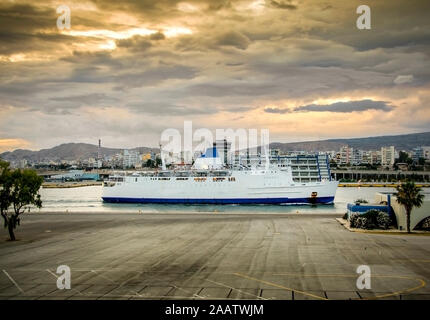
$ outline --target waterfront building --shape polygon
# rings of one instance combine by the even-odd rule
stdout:
[[[381,164],[381,152],[379,151],[370,151],[371,166],[372,165],[377,165]]]
[[[353,148],[351,148],[348,146],[343,146],[342,148],[341,146],[340,152],[339,163],[337,164],[350,164],[353,157]]]
[[[427,159],[425,160],[430,160],[430,147],[428,146],[421,146],[413,149],[412,154],[412,160],[416,163],[418,163],[419,159],[422,158]]]
[[[98,173],[93,173],[85,172],[82,170],[69,170],[68,172],[63,174],[53,175],[48,179],[45,180],[48,181],[80,181],[91,180],[95,181],[100,180],[100,177]]]
[[[362,164],[363,156],[363,151],[358,149],[355,149],[351,148],[352,150],[352,155],[350,161],[351,165],[358,165]]]
[[[329,159],[334,161],[337,165],[348,165],[348,164],[356,166],[369,164],[373,165],[377,165],[381,164],[381,151],[355,149],[347,146],[343,146],[339,151],[331,151],[326,153],[329,157]]]
[[[333,150],[331,151],[326,152],[326,154],[328,154],[330,161],[331,159],[334,160],[336,163],[336,160],[338,152]]]
[[[395,150],[394,146],[389,146],[391,147],[381,147],[381,165],[384,166],[388,166],[390,167],[394,165],[395,161]]]
[[[98,163],[98,159],[97,161],[96,159],[91,157],[91,159],[90,157],[87,161],[88,165],[88,167],[93,167],[91,168],[97,167]]]
[[[26,168],[28,165],[28,161],[25,159],[21,159],[19,162],[19,168]]]
[[[360,151],[362,152],[361,159],[361,164],[371,164],[372,162],[371,151]]]
[[[123,167],[125,168],[129,168],[139,166],[140,163],[141,165],[141,160],[140,155],[137,151],[129,150],[124,150],[123,153]]]

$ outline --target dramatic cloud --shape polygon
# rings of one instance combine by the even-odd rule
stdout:
[[[430,125],[430,38],[429,1],[415,0],[372,1],[372,30],[357,30],[356,25],[358,4],[353,1],[321,0],[138,0],[106,0],[68,1],[71,12],[71,29],[58,30],[56,9],[60,2],[47,0],[41,1],[18,0],[0,2],[0,133],[1,149],[50,147],[59,143],[73,141],[96,142],[101,137],[105,145],[116,147],[132,147],[138,145],[157,146],[160,133],[167,128],[182,128],[184,120],[192,120],[195,127],[218,128],[270,128],[271,140],[286,141],[326,138],[353,136],[406,133],[427,130]],[[359,117],[351,116],[353,112],[359,113]]]
[[[360,112],[370,110],[378,110],[387,112],[393,110],[392,106],[383,101],[363,100],[359,101],[338,102],[327,105],[321,105],[313,104],[302,106],[297,107],[292,109],[281,108],[266,108],[264,112],[271,113],[275,113],[282,114],[290,112],[334,112],[341,113]]]
[[[245,50],[248,46],[250,44],[250,40],[245,36],[238,32],[232,31],[223,34],[219,36],[216,43],[217,45],[226,46],[230,46],[235,47],[239,49]]]
[[[0,153],[7,151],[9,151],[12,149],[21,149],[30,147],[30,143],[27,141],[20,139],[0,139]]]
[[[403,84],[412,82],[414,78],[413,75],[400,75],[396,77],[394,81],[395,84]]]
[[[291,0],[280,0],[276,1],[274,0],[270,0],[270,5],[277,8],[283,9],[287,9],[292,10],[297,9],[297,6],[293,4]]]

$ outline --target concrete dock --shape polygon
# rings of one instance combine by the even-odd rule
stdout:
[[[24,215],[16,233],[19,242],[6,241],[8,232],[3,229],[0,239],[0,299],[254,299],[258,300],[271,299],[295,300],[310,299],[430,299],[430,237],[414,235],[386,235],[355,233],[348,231],[334,219],[340,215],[326,214],[307,215],[295,214],[142,214],[112,213],[39,213]],[[71,268],[71,289],[57,290],[57,268],[61,264]],[[371,289],[358,289],[356,268],[361,265],[368,265],[371,270]]]

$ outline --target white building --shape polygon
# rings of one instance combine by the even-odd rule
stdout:
[[[393,166],[395,161],[395,150],[394,146],[389,146],[391,147],[381,147],[381,165],[384,166]]]
[[[371,164],[372,162],[372,152],[370,151],[362,151],[361,158],[361,164]]]
[[[343,146],[340,150],[340,155],[338,164],[347,164],[351,163],[353,156],[353,148],[351,148],[347,146]]]
[[[137,167],[141,166],[141,158],[140,154],[137,151],[125,150],[123,152],[123,166],[124,168]]]
[[[21,159],[19,162],[19,166],[17,167],[22,168],[26,168],[28,165],[28,161],[25,159]]]
[[[362,164],[363,156],[363,151],[358,149],[353,149],[352,154],[352,158],[351,156],[350,163],[353,165],[358,165]]]
[[[373,165],[377,165],[381,164],[381,152],[379,151],[370,151],[371,162],[369,162]]]

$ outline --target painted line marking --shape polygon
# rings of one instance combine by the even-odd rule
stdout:
[[[364,298],[364,300],[371,300],[375,299],[382,298],[399,295],[403,293],[411,292],[424,287],[426,286],[426,281],[423,280],[418,278],[414,278],[403,276],[396,276],[396,278],[405,279],[416,280],[420,282],[420,285],[415,287],[410,288],[403,290],[398,291],[391,293],[368,298]],[[393,276],[379,276],[381,277],[385,277],[389,278]]]
[[[430,260],[428,259],[393,259],[393,261],[408,262],[419,262],[430,263]]]
[[[361,298],[364,300],[369,300],[388,297],[393,296],[399,295],[403,293],[411,292],[421,288],[425,287],[427,283],[425,280],[419,278],[415,278],[407,276],[391,275],[379,275],[377,274],[370,277],[375,278],[392,278],[412,280],[418,281],[420,284],[419,286],[413,287],[406,289],[397,291],[390,293],[368,298]],[[289,273],[276,273],[275,275],[281,275],[301,277],[324,277],[353,278],[357,278],[357,275],[339,274],[312,274],[308,275]]]
[[[50,269],[46,269],[46,271],[52,275],[57,279],[60,277],[56,275],[58,274],[53,273]],[[72,290],[80,294],[81,295],[86,295],[84,294],[78,290],[73,288],[69,289]],[[55,292],[53,291],[49,293]]]
[[[238,273],[234,273],[232,274],[246,279],[253,280],[259,282],[276,287],[282,289],[290,291],[293,291],[302,294],[312,297],[322,300],[328,300],[327,298],[316,295],[306,292],[290,288],[274,283],[268,281],[262,280],[245,275]]]
[[[24,292],[20,287],[15,281],[6,271],[7,270],[2,269],[4,270],[2,270],[3,272],[16,287],[21,293],[25,293]]]
[[[189,291],[177,286],[173,284],[170,285],[170,286],[177,290],[182,291],[191,295],[192,295],[193,298],[197,298],[204,299],[207,297],[201,296],[199,294],[193,293]],[[125,283],[143,274],[145,272],[143,271],[142,271],[138,273],[138,274],[131,278],[126,280],[125,281],[121,283],[120,287]],[[163,280],[158,277],[152,277],[153,280],[161,280],[161,281]]]
[[[207,297],[201,296],[199,295],[191,292],[182,288],[175,286],[177,285],[171,285],[176,289],[182,291],[189,294],[192,294],[192,297],[201,298],[199,299],[204,299]]]
[[[203,280],[222,286],[231,289],[231,290],[235,290],[246,295],[248,295],[258,298],[256,299],[265,300],[270,300],[253,294],[251,293],[246,292],[239,289],[234,288],[232,287],[219,282],[214,281],[209,279],[205,279]]]
[[[98,273],[94,270],[91,270],[90,272],[95,274],[95,275],[100,277],[111,282],[112,283],[116,285],[119,285],[110,279]],[[135,296],[137,295],[139,297],[145,297],[141,295],[136,291],[131,289],[130,290],[130,291],[135,293],[134,297]],[[110,295],[108,294],[117,288],[115,288],[113,289],[109,292],[104,295]],[[121,286],[120,284],[118,288],[122,287]]]
[[[95,270],[91,270],[91,272],[102,278],[107,280],[116,285],[119,285],[110,279],[102,275],[97,273]],[[170,286],[178,290],[191,294],[192,293],[175,285],[172,285]],[[147,297],[144,295],[142,295],[137,292],[137,291],[130,289],[128,289],[136,294],[133,296],[143,297]],[[203,299],[205,298],[196,294],[193,294],[192,298],[193,297],[197,297]],[[120,284],[118,288],[122,287],[124,282],[121,284]],[[131,278],[134,278],[140,275],[139,273],[138,275],[137,275]],[[110,292],[105,295],[111,295],[111,293]],[[132,279],[128,279],[127,281],[131,280]],[[114,288],[111,292],[114,290],[115,290]]]
[[[207,297],[201,296],[199,295],[191,292],[182,288],[175,286],[177,285],[171,285],[176,289],[182,291],[189,294],[192,294],[192,296],[197,298],[204,299]]]

